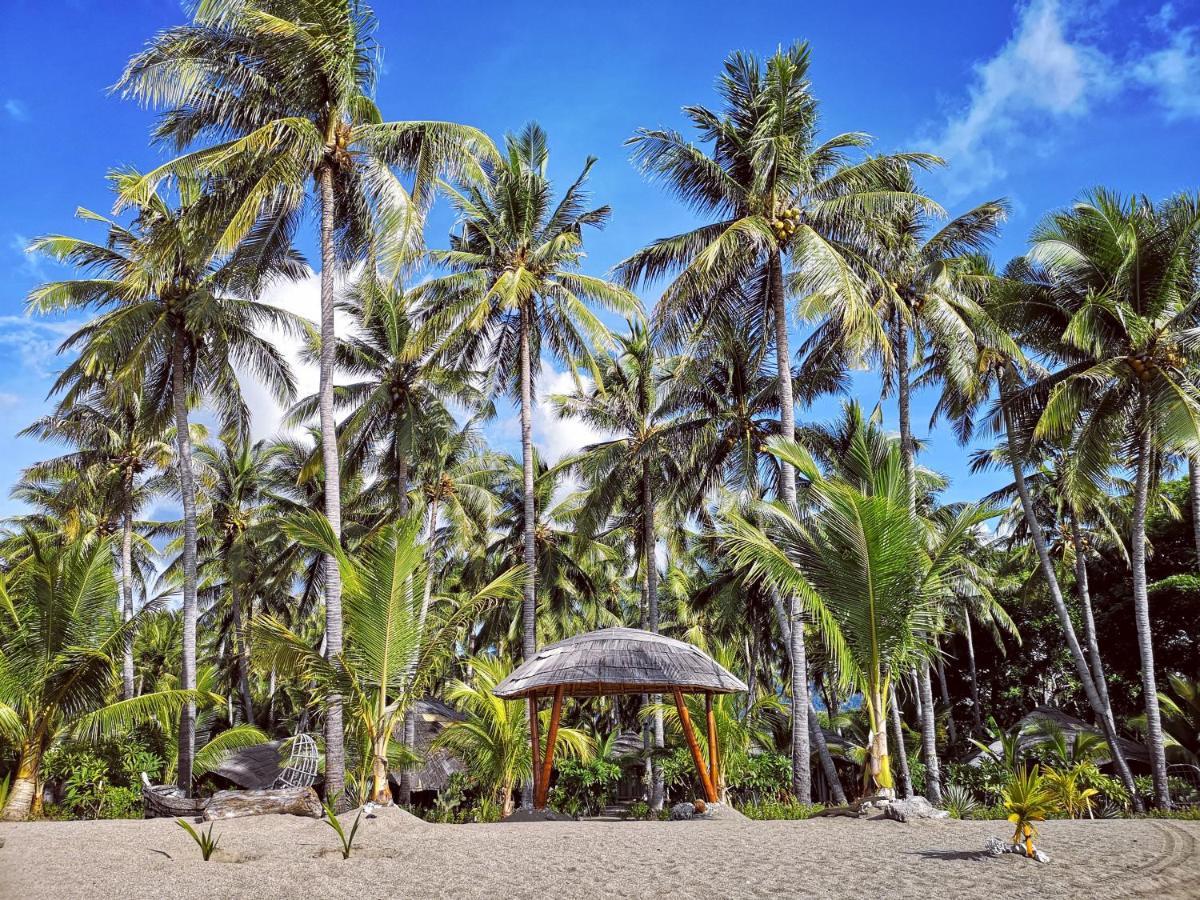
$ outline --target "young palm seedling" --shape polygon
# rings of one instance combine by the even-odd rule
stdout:
[[[1022,768],[1017,770],[1003,792],[1004,806],[1009,811],[1008,819],[1015,827],[1012,843],[1013,849],[1030,858],[1045,861],[1046,857],[1037,850],[1032,842],[1039,835],[1035,823],[1043,821],[1055,811],[1055,800],[1036,766],[1031,769]]]
[[[204,861],[209,861],[219,842],[219,836],[214,839],[212,833],[214,823],[209,826],[207,832],[201,833],[189,823],[182,819],[176,819],[177,823],[186,830],[199,847]]]
[[[349,859],[351,855],[353,844],[362,814],[361,808],[348,834],[339,820],[331,803],[327,799],[325,806],[327,824],[336,832],[342,845],[341,850],[343,859]]]

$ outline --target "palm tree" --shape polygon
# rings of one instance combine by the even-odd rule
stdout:
[[[596,372],[591,345],[608,346],[609,331],[587,306],[588,302],[629,318],[640,312],[638,301],[624,289],[606,280],[577,271],[584,257],[582,230],[585,226],[602,227],[611,213],[607,206],[587,209],[589,197],[584,187],[595,160],[591,158],[556,205],[547,171],[549,152],[546,132],[532,122],[519,134],[506,136],[504,158],[486,167],[484,183],[449,193],[462,227],[451,237],[449,250],[432,252],[432,259],[449,269],[451,273],[428,281],[417,290],[432,306],[442,307],[430,322],[434,329],[448,331],[442,345],[469,368],[491,370],[494,384],[519,397],[524,485],[525,590],[522,614],[522,653],[528,660],[536,650],[536,560],[532,426],[533,392],[544,352],[554,355],[576,371],[578,362]]]
[[[511,666],[498,657],[475,656],[466,660],[471,676],[471,682],[455,681],[447,688],[446,699],[467,718],[449,723],[435,741],[434,747],[447,749],[466,764],[468,769],[492,794],[492,799],[499,804],[503,815],[512,813],[514,786],[532,779],[533,771],[528,719],[524,703],[495,697],[493,690],[511,672]],[[586,760],[594,754],[594,740],[579,729],[563,726],[557,732],[556,755]],[[541,723],[540,734],[547,735],[549,723]]]
[[[334,692],[346,698],[352,721],[351,733],[362,741],[363,783],[370,782],[369,799],[377,803],[391,803],[388,779],[392,734],[411,704],[423,694],[436,671],[433,663],[453,650],[455,640],[486,603],[516,598],[522,573],[519,566],[505,571],[463,603],[435,617],[420,602],[428,575],[419,542],[420,520],[413,517],[383,528],[352,556],[343,549],[324,518],[311,514],[285,525],[291,538],[338,559],[346,591],[346,644],[340,656],[331,660],[273,616],[259,617],[254,625],[262,664],[314,684],[314,699],[322,700]]]
[[[121,689],[121,672],[117,658],[140,616],[124,621],[112,614],[117,588],[112,572],[112,548],[108,540],[71,544],[46,543],[32,532],[26,535],[30,555],[0,576],[0,735],[18,749],[17,772],[1,817],[7,821],[21,820],[41,808],[41,768],[46,753],[56,742],[70,735],[96,736],[124,731],[135,724],[175,714],[187,701],[196,701],[196,690],[161,690],[115,701]]]
[[[249,370],[283,401],[294,391],[292,374],[280,351],[259,333],[268,326],[297,333],[300,322],[291,314],[249,298],[271,277],[296,275],[300,266],[285,236],[258,234],[230,254],[219,250],[219,237],[225,226],[220,197],[201,195],[198,183],[181,184],[181,206],[174,208],[158,193],[149,196],[129,228],[86,210],[80,215],[107,224],[105,244],[58,235],[37,239],[32,248],[83,270],[86,277],[43,284],[32,292],[27,305],[37,312],[98,308],[101,313],[65,340],[63,349],[78,349],[78,357],[61,373],[54,390],[66,390],[65,405],[97,386],[115,382],[145,398],[153,421],[174,421],[179,492],[183,508],[183,690],[195,689],[197,596],[197,525],[189,408],[196,399],[205,398],[221,418],[224,430],[246,432],[250,413],[241,397],[238,367]],[[180,730],[179,787],[190,792],[195,739],[195,706],[186,705]],[[118,190],[139,178],[135,172],[114,176]]]
[[[117,87],[130,97],[166,110],[154,135],[181,150],[211,138],[218,143],[182,155],[130,185],[125,196],[141,202],[162,177],[200,171],[233,177],[238,208],[221,238],[221,249],[232,250],[246,237],[266,206],[279,212],[278,228],[290,231],[312,191],[318,212],[321,254],[321,306],[320,409],[326,514],[336,535],[341,532],[341,491],[333,397],[335,357],[334,276],[367,255],[395,270],[411,261],[421,238],[421,218],[431,202],[437,175],[444,173],[470,178],[478,174],[478,158],[495,156],[490,140],[475,128],[441,122],[385,122],[371,98],[379,66],[373,11],[360,0],[204,0],[192,24],[166,30],[130,61]],[[331,797],[341,797],[343,772],[340,698],[333,695],[326,718],[327,785]],[[339,576],[333,558],[325,558],[326,644],[331,659],[341,651],[342,635]],[[414,173],[411,191],[406,191],[392,169]]]
[[[1084,468],[1108,465],[1112,443],[1122,441],[1135,476],[1129,543],[1133,578],[1133,602],[1141,662],[1147,738],[1150,745],[1156,803],[1165,808],[1170,806],[1165,749],[1158,699],[1146,577],[1146,513],[1155,456],[1162,449],[1194,455],[1200,445],[1200,394],[1193,381],[1197,356],[1191,334],[1200,321],[1197,299],[1200,282],[1200,196],[1182,195],[1157,205],[1145,198],[1126,199],[1099,189],[1064,212],[1053,214],[1034,232],[1029,259],[1045,280],[1031,287],[1054,299],[1068,318],[1058,350],[1066,368],[1054,377],[1034,435],[1053,437],[1079,429],[1073,450]]]
[[[110,389],[98,388],[52,414],[40,418],[21,432],[20,436],[35,436],[43,440],[65,443],[74,448],[64,455],[37,463],[26,470],[24,478],[42,481],[48,478],[84,478],[95,482],[103,493],[112,496],[111,506],[121,521],[120,561],[122,612],[126,622],[134,616],[134,582],[139,579],[134,564],[137,514],[163,486],[150,474],[165,464],[170,455],[169,448],[145,414],[146,406],[139,396],[123,393],[118,385]],[[134,697],[133,632],[126,635],[122,667],[124,700]],[[139,543],[138,556],[144,573],[148,546]]]
[[[916,662],[932,655],[940,608],[962,569],[962,549],[970,533],[993,513],[970,505],[961,509],[948,526],[930,535],[924,524],[906,513],[908,489],[897,448],[892,447],[883,466],[875,469],[865,440],[858,438],[849,451],[857,464],[871,475],[864,484],[824,476],[806,451],[795,443],[775,440],[770,447],[804,474],[813,511],[802,518],[785,505],[766,505],[760,510],[767,523],[761,528],[734,514],[728,515],[722,534],[725,548],[749,576],[770,582],[782,592],[800,596],[845,684],[855,686],[863,695],[871,731],[868,777],[882,793],[894,791],[887,741],[891,683]]]
[[[760,342],[775,346],[781,433],[790,440],[795,428],[786,293],[800,285],[811,300],[821,298],[854,328],[850,333],[877,338],[874,343],[887,345],[871,303],[867,282],[883,283],[857,256],[854,245],[870,215],[906,202],[929,203],[904,189],[897,177],[912,165],[932,165],[937,159],[923,154],[876,155],[851,165],[846,154],[869,146],[868,135],[847,132],[817,144],[818,104],[808,81],[809,47],[802,42],[771,56],[764,66],[757,58],[738,52],[729,56],[717,87],[724,105],[720,112],[696,105],[685,109],[702,141],[713,144],[711,156],[674,131],[641,129],[631,138],[636,163],[652,177],[665,180],[687,204],[717,220],[684,234],[660,239],[623,262],[618,270],[626,284],[650,283],[667,274],[678,273],[655,308],[654,325],[660,338],[672,346],[689,340],[716,316],[750,324]],[[806,740],[807,685],[802,674],[793,680],[800,702],[794,704],[793,734],[800,737],[792,755],[798,794],[804,803],[811,799]],[[790,507],[796,504],[795,475],[784,462],[780,469],[780,496]],[[804,660],[803,628],[791,628],[793,659]],[[788,615],[793,622],[800,612],[794,597]],[[784,273],[784,257],[794,266],[791,274]]]

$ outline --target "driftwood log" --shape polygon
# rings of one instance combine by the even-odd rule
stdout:
[[[268,814],[287,814],[315,818],[323,816],[323,808],[315,791],[310,787],[245,791],[230,790],[217,792],[211,797],[203,811],[204,821]]]

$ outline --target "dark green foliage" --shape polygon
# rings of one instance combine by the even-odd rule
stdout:
[[[810,818],[826,808],[821,804],[803,804],[793,798],[789,797],[784,799],[772,799],[760,801],[753,801],[743,804],[739,807],[740,811],[750,819],[761,820],[802,820]]]
[[[599,814],[603,808],[611,802],[615,788],[621,778],[621,769],[619,765],[605,758],[594,757],[586,763],[570,758],[563,758],[557,762],[557,780],[549,796],[550,807],[572,816],[591,816]]]

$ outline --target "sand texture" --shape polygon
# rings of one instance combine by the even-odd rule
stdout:
[[[342,861],[333,831],[322,821],[284,816],[265,816],[216,823],[221,845],[213,861],[204,863],[189,836],[171,820],[0,824],[0,898],[218,898],[551,897],[908,897],[936,900],[970,897],[1200,897],[1200,822],[1139,821],[1046,822],[1040,845],[1054,860],[1043,865],[1011,855],[991,858],[982,851],[989,836],[1006,836],[1006,822],[926,821],[908,824],[879,820],[820,819],[801,822],[558,822],[459,826],[426,824],[398,812],[363,821],[353,859]]]

